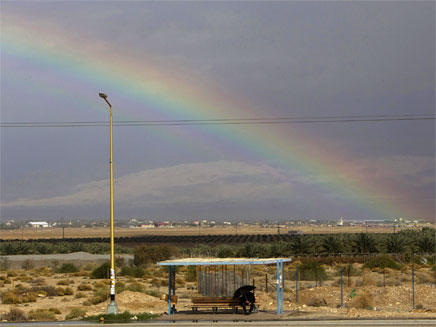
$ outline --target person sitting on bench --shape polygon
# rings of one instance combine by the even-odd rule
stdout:
[[[255,304],[255,297],[253,293],[251,292],[244,292],[240,297],[240,305],[242,306],[244,313],[244,314],[248,315],[249,314],[253,311]],[[247,306],[250,306],[248,313],[247,311]]]

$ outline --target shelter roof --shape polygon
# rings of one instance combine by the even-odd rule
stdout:
[[[195,265],[260,265],[275,264],[278,262],[290,262],[293,260],[290,258],[185,258],[181,259],[178,259],[162,261],[157,263],[158,265],[165,266],[173,266],[182,265],[186,266]]]

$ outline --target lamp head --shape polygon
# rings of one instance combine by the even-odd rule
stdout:
[[[104,93],[99,93],[99,96],[104,99],[108,98],[106,97],[108,96]]]

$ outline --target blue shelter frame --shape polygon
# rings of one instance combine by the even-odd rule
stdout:
[[[289,258],[267,258],[263,259],[255,258],[222,258],[224,259],[216,258],[186,258],[184,259],[169,260],[156,263],[161,266],[168,266],[169,268],[168,304],[168,314],[170,315],[174,312],[171,306],[171,289],[174,296],[175,294],[175,285],[172,285],[171,280],[171,272],[176,270],[176,266],[198,266],[221,265],[263,265],[276,264],[277,280],[276,279],[277,288],[277,314],[280,315],[283,311],[283,287],[284,283],[283,268],[283,263],[293,261]]]

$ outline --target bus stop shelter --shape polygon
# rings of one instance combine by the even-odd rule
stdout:
[[[186,258],[182,259],[168,260],[156,263],[161,266],[168,266],[169,272],[168,302],[168,315],[172,315],[171,300],[171,295],[175,296],[175,276],[176,266],[218,266],[231,265],[235,266],[244,265],[276,265],[276,269],[277,277],[276,281],[277,289],[277,314],[280,315],[283,311],[283,285],[284,280],[283,267],[283,263],[293,261],[289,258]]]

